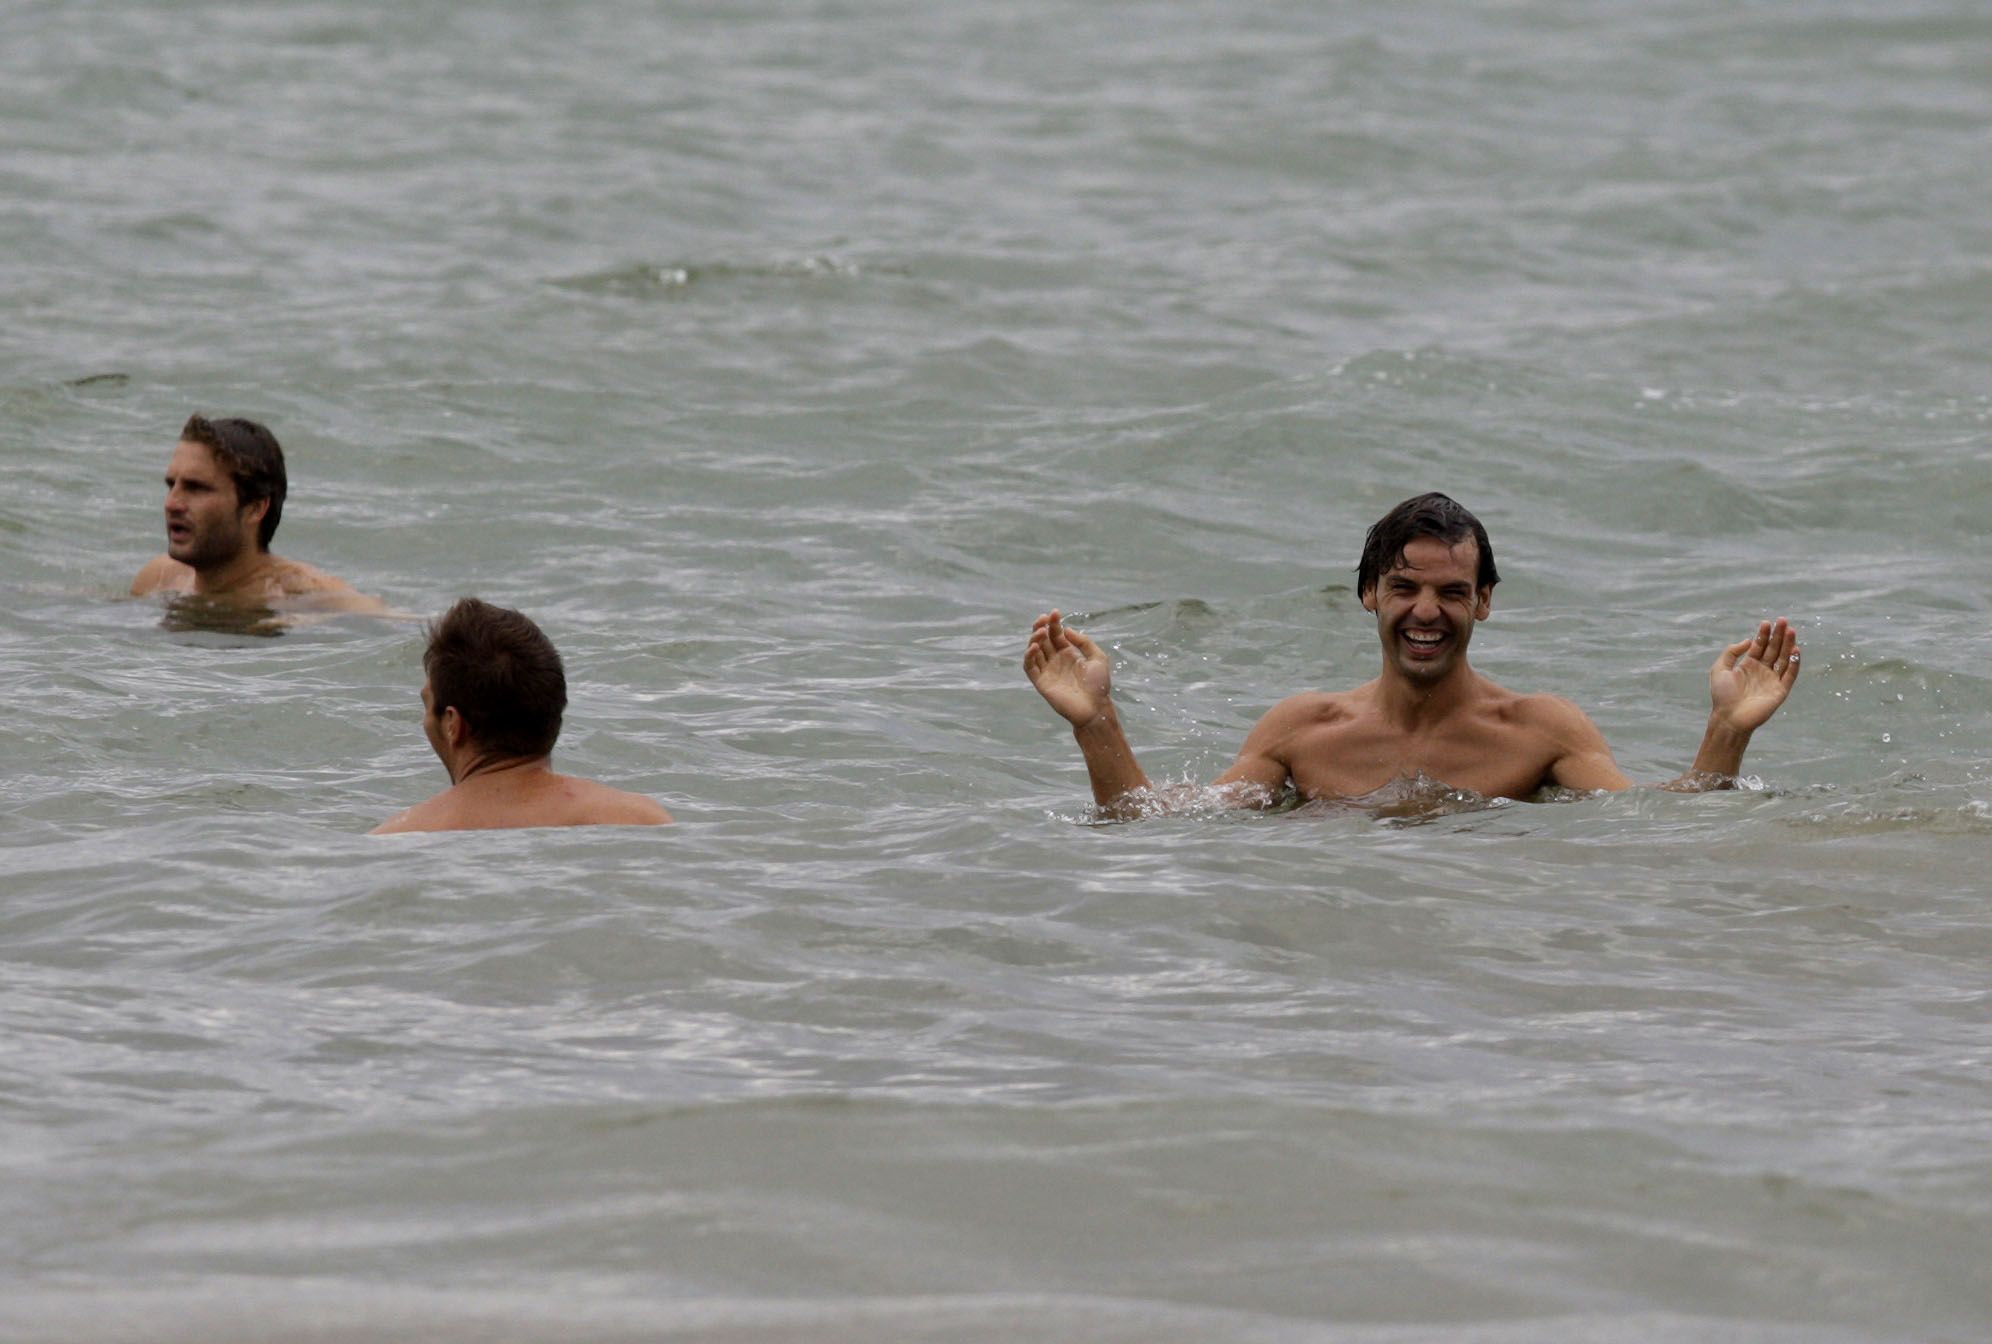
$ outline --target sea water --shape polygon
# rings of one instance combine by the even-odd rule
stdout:
[[[728,2],[715,4],[17,2],[0,26],[0,1305],[8,1340],[1961,1341],[1992,1332],[1991,693],[1992,16],[1965,2],[1359,4]],[[1582,704],[1637,779],[1669,779],[1693,757],[1715,651],[1773,615],[1799,623],[1806,675],[1749,752],[1745,789],[1421,809],[1317,808],[1095,824],[1076,748],[1019,670],[1030,620],[1055,605],[1112,650],[1123,720],[1156,779],[1211,779],[1269,704],[1375,675],[1377,639],[1351,588],[1363,529],[1399,498],[1451,492],[1487,522],[1504,577],[1471,652],[1485,675]],[[369,839],[367,829],[446,783],[419,730],[421,621],[466,592],[528,611],[564,652],[572,701],[556,764],[663,800],[677,827]],[[292,491],[274,547],[383,597],[400,615],[228,630],[122,594],[162,541],[160,474],[192,411],[264,419],[287,448]]]

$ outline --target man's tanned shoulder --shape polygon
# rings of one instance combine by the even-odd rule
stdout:
[[[1320,726],[1331,726],[1349,721],[1359,713],[1358,699],[1367,688],[1360,687],[1338,692],[1309,691],[1297,693],[1278,702],[1268,711],[1267,718],[1297,729]]]
[[[273,597],[322,597],[332,599],[363,599],[370,606],[380,605],[377,599],[367,598],[350,584],[311,565],[289,560],[279,560],[268,577],[268,594]]]
[[[148,562],[139,570],[132,583],[130,590],[131,597],[144,596],[166,589],[184,589],[191,584],[192,569],[162,553]]]
[[[1586,743],[1600,734],[1590,716],[1574,702],[1561,696],[1545,693],[1511,693],[1502,707],[1502,715],[1516,725],[1557,742],[1572,745]]]

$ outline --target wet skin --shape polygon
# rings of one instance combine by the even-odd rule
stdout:
[[[1466,658],[1474,628],[1492,612],[1492,590],[1477,588],[1478,548],[1470,539],[1454,544],[1423,536],[1361,598],[1376,618],[1383,665],[1378,678],[1346,692],[1306,692],[1279,702],[1253,728],[1236,760],[1214,784],[1235,805],[1265,806],[1292,788],[1309,800],[1360,798],[1399,780],[1421,777],[1490,797],[1528,798],[1550,784],[1584,791],[1630,788],[1602,734],[1580,708],[1558,696],[1512,692],[1473,671]],[[1111,698],[1111,669],[1104,650],[1053,612],[1038,618],[1027,643],[1023,668],[1042,696],[1070,724],[1086,761],[1096,801],[1112,815],[1132,815],[1131,795],[1142,795],[1149,809],[1158,801],[1124,737]],[[1750,737],[1782,704],[1797,676],[1799,654],[1793,629],[1782,618],[1722,651],[1710,673],[1711,713],[1694,765],[1671,788],[1723,787],[1734,778]]]

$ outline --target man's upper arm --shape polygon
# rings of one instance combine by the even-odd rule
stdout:
[[[1248,735],[1235,761],[1213,784],[1217,788],[1245,785],[1256,786],[1251,797],[1239,800],[1261,807],[1277,799],[1284,791],[1290,778],[1289,742],[1305,718],[1300,703],[1305,697],[1297,696],[1281,702],[1266,713]]]
[[[1544,727],[1551,736],[1556,754],[1549,768],[1550,782],[1563,787],[1584,791],[1621,790],[1631,787],[1631,780],[1618,768],[1606,738],[1585,713],[1574,704],[1556,697],[1538,697]]]

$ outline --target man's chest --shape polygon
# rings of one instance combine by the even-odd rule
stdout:
[[[1290,750],[1288,768],[1295,787],[1308,798],[1362,797],[1396,780],[1421,775],[1490,797],[1528,798],[1548,782],[1554,759],[1547,743],[1519,729],[1488,720],[1449,725],[1444,731],[1409,735],[1362,722],[1315,727],[1297,737]]]

